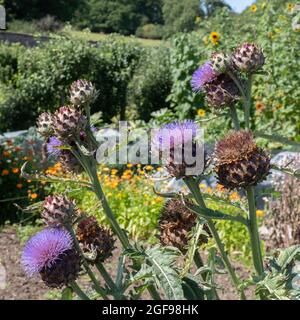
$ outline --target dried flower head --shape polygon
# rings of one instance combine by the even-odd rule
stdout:
[[[95,217],[89,217],[79,222],[76,235],[82,247],[84,253],[91,255],[95,254],[94,255],[94,261],[99,261],[103,262],[104,261],[111,256],[112,256],[112,252],[114,248],[115,240],[110,230],[99,225]]]
[[[43,280],[48,286],[57,288],[67,284],[76,279],[80,270],[80,259],[73,247],[71,236],[66,230],[58,229],[45,229],[34,236],[28,241],[23,250],[21,261],[23,267],[27,275],[32,276],[40,274]]]
[[[168,246],[172,246],[176,247],[183,252],[186,252],[186,247],[190,238],[189,234],[192,229],[196,225],[197,215],[184,206],[180,200],[176,199],[172,199],[167,202],[162,210],[161,215],[159,221],[159,232],[160,230],[159,238],[162,245]],[[207,236],[201,235],[199,240],[199,244],[207,243]],[[210,233],[206,225],[204,229],[206,233]]]
[[[238,88],[232,79],[228,75],[224,74],[220,74],[219,76],[210,83],[205,85],[206,100],[209,106],[214,107],[212,108],[218,109],[223,107],[228,106],[236,102],[240,97],[240,92]]]
[[[253,138],[253,134],[249,131],[240,131],[231,133],[216,144],[215,153],[215,159],[216,163],[215,170],[218,176],[219,182],[220,184],[229,189],[244,187],[255,185],[266,178],[270,171],[270,157],[266,152],[257,146]]]

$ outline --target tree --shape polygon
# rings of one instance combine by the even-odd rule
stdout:
[[[230,5],[229,5],[222,0],[200,0],[200,8],[204,11],[206,16],[209,17],[213,15],[218,9],[226,7],[231,10],[231,9]]]
[[[84,0],[57,0],[53,1],[37,0],[4,0],[3,3],[7,11],[8,17],[19,19],[29,20],[34,19],[39,19],[44,17],[47,15],[51,15],[62,21],[66,21],[71,20],[75,11],[83,4]]]
[[[165,24],[165,32],[168,36],[178,32],[188,32],[193,30],[196,26],[195,21],[197,16],[203,16],[204,14],[199,5],[199,0],[184,0],[186,1],[163,0],[163,16]]]

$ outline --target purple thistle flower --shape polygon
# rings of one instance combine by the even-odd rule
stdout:
[[[191,120],[187,120],[183,121],[177,121],[167,124],[160,129],[157,133],[155,139],[154,144],[158,149],[160,148],[164,149],[163,143],[167,143],[167,147],[169,145],[167,141],[167,138],[170,138],[170,146],[173,147],[180,144],[184,144],[190,141],[196,137],[197,131],[199,128],[198,124]]]
[[[73,248],[73,244],[71,236],[66,230],[60,229],[52,229],[48,228],[50,229],[45,229],[34,236],[28,241],[23,250],[21,261],[21,263],[27,275],[32,276],[37,274],[45,268],[49,268],[53,266],[57,261],[62,254]]]
[[[47,144],[47,151],[50,156],[59,157],[61,154],[61,150],[58,148],[64,145],[63,144],[59,139],[54,136],[52,136],[51,138],[50,136],[49,142]]]
[[[197,92],[201,90],[205,84],[209,83],[214,80],[217,76],[218,75],[213,69],[210,61],[207,61],[200,67],[195,71],[192,77],[191,84],[192,88],[194,92]]]

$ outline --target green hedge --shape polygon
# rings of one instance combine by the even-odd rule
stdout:
[[[165,106],[164,101],[169,93],[170,87],[170,81],[168,77],[167,62],[164,68],[164,75],[160,78],[158,66],[154,69],[154,64],[149,62],[148,57],[153,56],[153,50],[166,61],[168,60],[168,50],[164,48],[145,48],[135,42],[122,37],[112,36],[95,46],[88,42],[58,37],[38,47],[30,49],[4,44],[0,44],[0,67],[5,71],[0,78],[0,131],[25,129],[34,124],[35,119],[41,111],[52,111],[61,105],[68,103],[68,88],[73,81],[80,78],[85,78],[93,82],[100,92],[99,97],[92,107],[93,112],[102,111],[103,121],[108,122],[114,117],[125,119],[126,109],[130,110],[129,101],[132,105],[148,109],[149,105],[153,111]],[[148,80],[143,83],[139,82],[135,89],[133,85],[129,91],[128,86],[134,78],[138,79],[134,74],[141,74],[141,70],[147,73],[154,82]],[[139,91],[142,87],[142,92],[148,92],[147,102],[141,104]],[[149,110],[138,110],[139,115],[145,114],[145,120],[149,114]]]

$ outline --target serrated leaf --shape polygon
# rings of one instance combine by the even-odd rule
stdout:
[[[284,250],[282,250],[277,259],[277,264],[283,269],[287,268],[290,263],[299,256],[300,256],[300,247],[299,245],[295,245]]]

